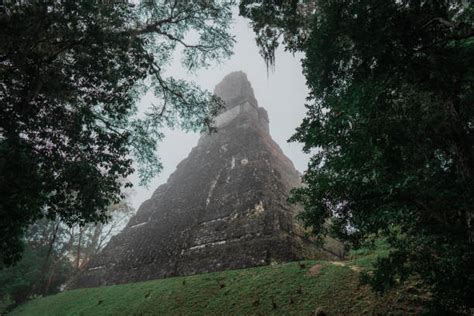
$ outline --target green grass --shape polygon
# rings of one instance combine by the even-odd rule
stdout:
[[[401,289],[395,289],[383,297],[378,297],[367,287],[359,284],[359,274],[361,270],[368,269],[377,256],[387,251],[386,250],[355,254],[342,264],[324,261],[306,261],[182,277],[87,289],[72,290],[55,295],[36,299],[15,309],[10,315],[237,315],[310,315],[318,309],[323,310],[327,315],[362,314],[407,314],[420,312],[420,308],[413,295]],[[320,273],[313,275],[309,274],[309,269],[317,264],[321,266]]]

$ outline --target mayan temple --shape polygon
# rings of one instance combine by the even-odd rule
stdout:
[[[266,110],[258,105],[251,86],[244,72],[233,72],[225,77],[216,87],[214,92],[226,102],[226,110],[215,119],[219,131],[210,135],[202,135],[197,146],[193,148],[188,157],[181,162],[165,184],[161,185],[149,200],[145,201],[121,233],[113,237],[101,254],[90,262],[85,270],[71,282],[71,287],[87,287],[130,282],[262,265],[308,258],[328,258],[333,256],[329,252],[317,250],[304,236],[304,232],[294,218],[301,209],[287,202],[288,191],[300,183],[300,176],[292,164],[269,134],[269,120]]]

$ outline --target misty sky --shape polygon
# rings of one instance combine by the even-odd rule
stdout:
[[[247,20],[234,13],[234,22],[232,32],[236,37],[236,43],[233,56],[221,64],[190,74],[180,67],[178,59],[167,72],[171,76],[196,82],[203,88],[213,91],[215,85],[221,81],[224,76],[233,71],[241,70],[245,72],[252,86],[259,105],[268,111],[270,122],[270,133],[273,139],[277,142],[284,152],[293,162],[296,168],[301,172],[306,169],[308,156],[301,151],[302,145],[295,143],[288,143],[287,141],[304,117],[305,110],[304,106],[307,90],[300,63],[301,56],[288,53],[280,49],[276,55],[276,66],[274,71],[269,71],[268,76],[265,63],[259,54],[254,38],[254,34],[248,24]],[[166,138],[160,145],[158,152],[163,164],[163,171],[151,181],[147,188],[139,186],[137,178],[133,176],[134,188],[134,193],[131,198],[132,205],[137,209],[143,201],[149,198],[160,184],[165,183],[180,161],[187,157],[192,148],[197,145],[200,135],[196,133],[186,133],[174,130],[170,130],[165,133]],[[147,95],[141,102],[141,108],[145,108],[155,101],[153,96]]]

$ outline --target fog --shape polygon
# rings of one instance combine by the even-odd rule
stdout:
[[[203,88],[213,91],[215,85],[221,81],[224,76],[233,71],[241,70],[245,72],[252,85],[258,103],[268,111],[270,122],[270,132],[272,137],[292,161],[299,172],[305,171],[309,156],[302,152],[300,144],[287,142],[304,117],[305,109],[305,99],[308,93],[301,67],[301,55],[288,53],[281,48],[276,52],[276,66],[274,70],[267,71],[266,65],[259,53],[255,43],[254,34],[247,21],[234,13],[234,22],[232,31],[236,39],[233,56],[220,64],[211,67],[191,74],[180,66],[179,59],[174,61],[166,74],[174,77],[193,81]],[[131,203],[137,209],[143,201],[149,198],[159,185],[165,183],[180,161],[187,157],[192,148],[197,145],[200,135],[196,133],[187,133],[177,130],[165,130],[166,139],[160,143],[158,153],[163,164],[163,171],[157,176],[145,187],[138,185],[138,178],[135,174],[131,179],[134,184],[134,192],[131,197]],[[145,109],[152,103],[156,101],[152,95],[145,95],[140,104],[140,108]]]

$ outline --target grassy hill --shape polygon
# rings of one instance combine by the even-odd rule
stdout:
[[[36,299],[15,309],[11,315],[181,315],[266,315],[270,314],[293,315],[313,315],[317,311],[324,311],[326,315],[369,314],[418,314],[421,310],[421,303],[425,297],[416,288],[416,284],[410,284],[392,291],[382,297],[376,295],[367,287],[359,284],[359,274],[365,270],[369,270],[376,257],[387,253],[386,248],[375,251],[361,251],[353,253],[350,260],[342,262],[318,261],[306,261],[182,277],[96,288],[72,290],[55,295]]]

